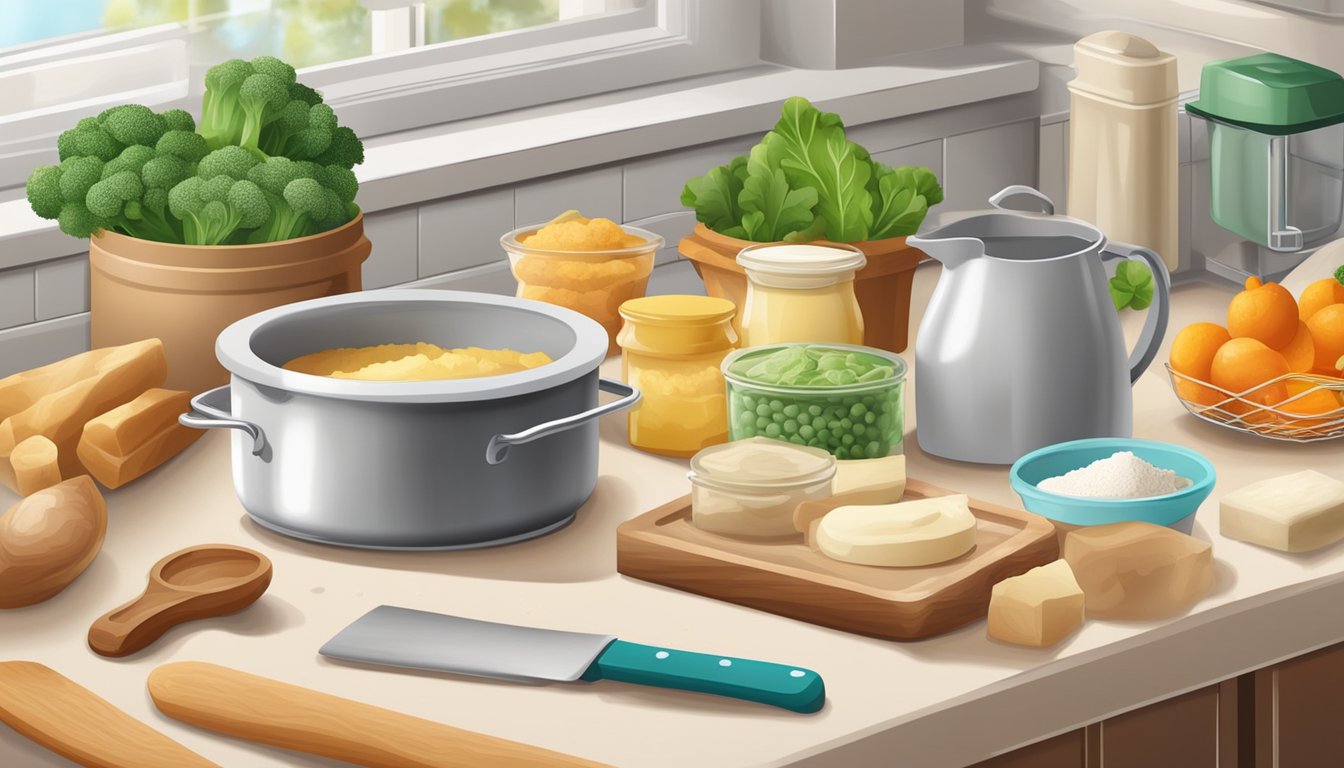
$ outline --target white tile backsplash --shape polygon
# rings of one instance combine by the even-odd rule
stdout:
[[[34,323],[0,331],[0,378],[22,371],[45,365],[88,350],[90,346],[88,312],[52,320]]]
[[[610,166],[584,172],[560,175],[518,185],[515,189],[515,220],[520,227],[545,222],[570,209],[574,209],[591,218],[603,217],[618,221],[623,221],[622,184],[622,166]]]
[[[512,296],[516,294],[517,284],[506,261],[484,265],[419,280],[404,286],[410,288],[440,289],[478,292]]]
[[[422,206],[419,221],[419,277],[423,278],[485,264],[504,258],[499,242],[500,237],[515,228],[513,187],[503,187],[436,201]]]
[[[759,137],[744,137],[739,139],[710,144],[633,161],[625,165],[624,182],[624,215],[627,221],[684,210],[680,200],[681,193],[688,179],[703,175],[716,166],[725,164],[735,156],[747,153]]]
[[[32,323],[35,318],[35,271],[32,266],[0,271],[0,328],[7,328]]]
[[[364,223],[366,237],[372,242],[372,251],[362,268],[363,289],[373,289],[391,286],[415,280],[418,275],[418,207],[406,207],[366,215]]]
[[[1037,185],[1039,139],[1038,134],[1039,121],[1032,119],[949,137],[944,144],[945,201],[942,205],[947,211],[980,210],[989,207],[987,198],[1010,184]]]
[[[89,311],[89,268],[87,256],[77,256],[39,264],[35,271],[36,321],[47,320]]]

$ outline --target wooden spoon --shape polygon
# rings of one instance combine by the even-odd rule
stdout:
[[[216,764],[195,753],[121,710],[84,687],[44,665],[29,661],[0,661],[0,719],[22,735],[42,746],[81,765],[96,768],[219,768]]]
[[[272,565],[268,558],[253,550],[227,545],[203,545],[185,549],[163,558],[151,570],[147,588],[138,598],[104,615],[94,622],[88,633],[88,646],[101,655],[115,657],[126,656],[147,647],[173,626],[189,621],[234,613],[254,603],[268,588],[272,575]]]

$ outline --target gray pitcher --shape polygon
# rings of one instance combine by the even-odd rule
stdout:
[[[998,211],[974,215],[907,241],[944,265],[919,330],[915,350],[917,441],[926,453],[955,460],[1006,465],[1028,452],[1055,443],[1091,437],[1132,436],[1132,384],[1151,363],[1165,334],[1169,311],[1169,277],[1161,258],[1151,250],[1107,241],[1103,233],[1089,223],[1055,214],[1051,199],[1032,188],[1014,184],[989,199]],[[1155,281],[1154,300],[1135,351],[1127,354],[1118,315],[1110,296],[1104,260],[1139,259],[1151,266]],[[1017,195],[1032,195],[1043,205],[1044,214],[1005,210],[1000,202]]]

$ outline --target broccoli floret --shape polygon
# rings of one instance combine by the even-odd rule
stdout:
[[[165,131],[179,131],[194,132],[196,127],[195,120],[189,112],[181,109],[172,109],[161,113],[165,126]]]
[[[220,175],[227,176],[237,179],[246,179],[250,170],[260,162],[254,155],[241,147],[233,146],[226,146],[211,152],[201,159],[197,168],[197,175],[207,180]]]
[[[303,102],[311,106],[315,106],[324,102],[321,94],[312,88],[301,83],[296,82],[289,87],[291,99]]]
[[[86,198],[86,204],[90,211],[102,218],[111,219],[123,216],[128,209],[139,206],[139,202],[144,190],[140,177],[135,171],[123,170],[110,175],[93,185],[88,191]]]
[[[55,164],[36,168],[27,180],[26,193],[31,207],[38,216],[48,219],[55,219],[59,214],[65,200],[60,190],[61,168]]]
[[[107,228],[106,222],[90,212],[84,203],[75,201],[67,201],[62,207],[57,217],[58,225],[61,231],[73,236],[81,238],[89,237],[101,230]]]
[[[125,146],[112,137],[98,122],[96,118],[84,118],[77,123],[76,127],[62,133],[58,138],[58,158],[63,161],[71,157],[84,156],[93,156],[105,161],[115,158]]]
[[[103,167],[101,178],[106,178],[122,171],[130,171],[138,175],[140,171],[147,162],[157,156],[155,149],[141,145],[132,145],[127,147],[115,158],[107,162]]]
[[[323,166],[338,165],[345,168],[350,168],[364,162],[364,146],[352,129],[345,126],[340,126],[333,130],[331,145],[322,153],[313,160]]]
[[[200,131],[212,149],[235,145],[259,154],[262,128],[277,119],[294,97],[290,88],[296,83],[294,68],[273,57],[261,56],[247,62],[235,59],[216,66],[207,72]]]
[[[143,105],[128,104],[111,108],[101,113],[97,118],[98,124],[114,139],[122,145],[143,145],[152,147],[167,129],[165,118]]]
[[[88,210],[83,197],[98,182],[103,162],[96,157],[74,157],[55,165],[39,167],[29,177],[26,189],[28,199],[35,213],[44,218],[57,220],[60,230],[72,236],[84,238],[105,227],[106,223]]]
[[[238,92],[244,81],[255,72],[249,63],[240,59],[230,59],[209,69],[205,77],[206,90],[203,97],[201,118],[198,124],[198,132],[205,138],[213,149],[231,143],[231,138],[241,134],[243,115],[237,104]]]
[[[198,163],[209,151],[204,138],[189,130],[171,130],[164,133],[155,146],[156,152],[160,155],[170,155],[178,158],[188,163]]]
[[[96,157],[75,157],[62,162],[60,166],[61,172],[59,187],[63,200],[68,201],[84,202],[87,194],[92,187],[103,178],[104,163]]]
[[[173,215],[182,221],[185,242],[194,245],[216,245],[241,241],[247,231],[264,223],[271,215],[270,205],[265,195],[257,185],[245,179],[240,180],[221,175],[207,180],[198,176],[187,178],[168,192],[168,205]]]
[[[327,169],[310,162],[299,162],[280,157],[274,157],[254,167],[248,176],[267,196],[272,212],[267,222],[252,235],[251,242],[273,242],[312,235],[332,228],[348,221],[359,210],[345,200],[345,195],[353,195],[353,176],[334,179]],[[337,172],[350,173],[347,169],[337,168]]]

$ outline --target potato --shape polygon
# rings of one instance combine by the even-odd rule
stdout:
[[[106,504],[93,481],[88,475],[81,475],[38,492],[20,501],[0,517],[0,608],[16,608],[40,603],[56,595],[76,579],[94,559],[101,548],[107,525]]]
[[[109,410],[132,400],[148,389],[162,385],[167,375],[167,365],[162,343],[157,339],[149,339],[121,346],[95,350],[40,368],[10,376],[0,382],[0,458],[8,457],[19,442],[35,435],[43,435],[58,446],[61,473],[67,477],[84,473],[77,456],[77,445],[85,423]]]

